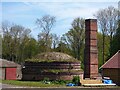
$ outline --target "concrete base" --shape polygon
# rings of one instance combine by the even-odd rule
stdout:
[[[102,80],[98,80],[86,79],[87,80],[83,79],[83,81],[81,78],[80,82],[82,85],[87,84],[102,84]]]
[[[82,79],[84,80],[80,80],[80,82],[83,86],[87,87],[91,87],[104,86],[115,86],[117,85],[113,83],[111,84],[106,84],[102,83],[102,79],[95,80],[89,79]]]
[[[112,83],[114,84],[83,84],[83,86],[91,87],[102,86],[116,86],[116,84]]]

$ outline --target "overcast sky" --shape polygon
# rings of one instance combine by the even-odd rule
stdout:
[[[19,1],[21,2],[16,2],[16,0],[4,0],[2,2],[2,21],[7,20],[16,24],[22,25],[23,26],[32,30],[32,37],[33,35],[36,39],[37,37],[37,36],[40,31],[41,30],[36,29],[36,27],[35,22],[37,18],[40,18],[45,15],[48,14],[56,17],[56,24],[52,31],[51,32],[61,36],[61,35],[65,33],[71,28],[71,24],[74,18],[79,17],[86,18],[84,19],[92,18],[96,18],[92,16],[100,9],[103,9],[108,7],[109,6],[113,6],[117,8],[118,8],[118,1],[120,0],[102,0],[95,2],[95,0],[88,2],[85,0],[65,0],[58,1],[58,0],[39,0],[29,0],[29,2],[26,0],[21,0]],[[20,0],[17,0],[18,1]]]

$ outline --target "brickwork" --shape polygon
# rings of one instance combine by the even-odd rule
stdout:
[[[85,50],[84,65],[84,79],[87,78],[88,78],[92,79],[97,77],[98,75],[98,57],[97,42],[97,20],[95,19],[89,19],[85,20],[85,27],[86,25],[85,30],[86,28],[85,34],[85,38],[86,36],[85,41]]]
[[[25,62],[25,68],[22,69],[22,80],[42,80],[47,77],[48,78],[51,80],[72,80],[73,78],[73,76],[80,76],[81,79],[83,77],[83,73],[82,69],[80,69],[81,66],[79,65],[81,65],[79,61],[77,62]]]

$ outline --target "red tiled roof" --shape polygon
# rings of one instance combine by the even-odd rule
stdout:
[[[0,59],[0,67],[16,67],[20,65],[14,62],[3,59]]]
[[[116,54],[111,57],[105,64],[100,67],[101,68],[120,68],[120,49]]]

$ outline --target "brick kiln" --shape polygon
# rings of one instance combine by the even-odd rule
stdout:
[[[83,72],[81,68],[81,66],[80,61],[77,60],[70,56],[66,54],[55,52],[47,52],[49,53],[44,53],[37,55],[33,60],[35,61],[30,60],[26,61],[24,65],[24,69],[23,67],[22,72],[23,75],[22,80],[42,80],[46,78],[49,78],[51,80],[72,80],[73,78],[73,76],[79,75],[82,79]]]

